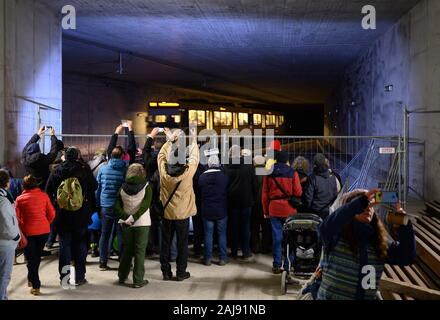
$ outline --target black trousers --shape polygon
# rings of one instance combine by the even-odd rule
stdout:
[[[164,218],[162,221],[162,240],[160,260],[162,273],[168,275],[172,274],[170,262],[171,258],[171,244],[174,234],[176,234],[177,239],[177,258],[176,260],[177,270],[176,272],[177,276],[185,274],[187,266],[188,254],[188,245],[189,223],[189,218],[184,220],[168,220]]]
[[[197,206],[197,211],[198,213],[194,216],[192,218],[194,233],[194,247],[193,247],[195,255],[202,255],[202,246],[204,239],[203,220],[200,213],[200,206]]]
[[[251,248],[253,253],[270,253],[272,250],[272,228],[271,224],[270,219],[265,219],[260,205],[255,205],[252,210],[251,221]]]
[[[39,274],[39,265],[40,267],[42,253],[48,238],[49,234],[42,234],[44,235],[31,236],[27,237],[28,243],[24,251],[25,257],[27,261],[28,276],[28,280],[32,285],[33,289],[40,289],[41,285]]]

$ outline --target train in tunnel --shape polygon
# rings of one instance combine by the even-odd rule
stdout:
[[[190,125],[197,127],[198,132],[205,129],[214,130],[218,133],[223,129],[235,129],[239,130],[246,129],[261,129],[264,135],[267,129],[272,129],[275,135],[282,135],[287,134],[286,127],[286,116],[283,112],[244,106],[230,103],[195,102],[180,101],[175,103],[161,102],[150,102],[148,106],[148,115],[146,119],[148,131],[155,127],[165,127],[187,129]]]

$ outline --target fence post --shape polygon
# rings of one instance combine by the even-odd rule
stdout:
[[[403,141],[403,176],[404,174],[403,181],[403,208],[406,209],[408,192],[409,166],[408,168],[409,157],[408,150],[409,128],[409,116],[408,109],[406,105],[404,105],[403,108],[403,134],[404,132]]]

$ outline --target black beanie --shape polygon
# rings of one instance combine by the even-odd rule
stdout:
[[[77,149],[75,148],[68,148],[66,152],[65,153],[65,159],[69,161],[73,161],[78,160],[79,156],[79,153]]]
[[[285,151],[280,151],[275,153],[275,159],[277,162],[278,163],[287,163],[289,160],[289,156],[287,152]]]

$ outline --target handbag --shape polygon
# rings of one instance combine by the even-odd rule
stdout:
[[[279,198],[282,199],[287,199],[290,205],[295,208],[297,209],[303,206],[303,204],[301,198],[300,198],[293,196],[288,195],[287,193],[281,186],[273,175],[269,176],[271,177],[277,186],[278,188],[285,196],[284,198]],[[278,199],[270,199],[273,200],[280,200]]]
[[[179,181],[175,188],[168,199],[165,205],[162,205],[161,201],[158,201],[157,207],[157,212],[159,216],[160,217],[164,217],[166,207],[167,207],[173,197],[180,185],[182,181]]]

